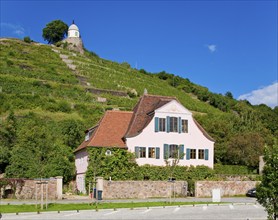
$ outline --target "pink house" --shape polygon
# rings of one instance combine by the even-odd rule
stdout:
[[[172,97],[149,95],[143,95],[135,107],[132,112],[120,111],[107,111],[103,117],[97,125],[87,130],[85,140],[75,151],[75,162],[77,174],[77,187],[79,191],[85,192],[85,174],[88,164],[88,154],[86,150],[87,147],[101,147],[110,148],[112,147],[123,148],[135,153],[137,163],[140,165],[148,164],[160,166],[165,166],[165,160],[172,161],[176,152],[178,152],[180,158],[179,165],[186,166],[191,166],[204,165],[213,168],[214,152],[214,141],[197,122],[192,116],[192,113],[183,106],[176,98]]]

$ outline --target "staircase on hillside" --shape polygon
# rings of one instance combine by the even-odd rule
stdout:
[[[102,93],[110,94],[116,96],[124,97],[128,97],[128,96],[127,92],[123,91],[118,91],[105,89],[95,88],[91,87],[91,84],[87,81],[87,77],[80,75],[80,74],[77,69],[77,66],[73,64],[75,62],[71,59],[70,59],[68,55],[60,53],[62,51],[52,48],[52,51],[59,54],[59,56],[62,60],[68,67],[73,73],[79,81],[80,85],[84,87],[85,89],[85,91],[87,91],[95,95],[104,94]],[[104,99],[100,97],[98,97],[97,100],[102,100],[99,102],[103,102]],[[72,56],[77,56],[76,54],[72,52]]]

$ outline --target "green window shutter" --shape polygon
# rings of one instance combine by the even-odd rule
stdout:
[[[139,158],[139,150],[140,148],[136,146],[135,149],[135,157],[138,158]]]
[[[182,129],[182,121],[181,117],[178,117],[178,132],[181,133]]]
[[[183,160],[184,158],[184,145],[179,145],[179,159]]]
[[[156,147],[156,159],[160,159],[160,148],[158,147]]]
[[[205,149],[204,154],[205,160],[208,160],[209,158],[209,150],[207,149]]]
[[[190,160],[190,149],[188,147],[186,150],[186,160]]]
[[[168,159],[169,157],[169,145],[168,144],[164,144],[164,159]]]
[[[168,115],[166,118],[166,130],[168,134],[170,131],[170,118]]]
[[[159,130],[159,118],[157,117],[155,117],[155,132],[158,132]]]

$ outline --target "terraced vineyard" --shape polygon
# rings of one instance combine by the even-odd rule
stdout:
[[[175,96],[189,109],[193,111],[207,113],[211,112],[216,113],[219,111],[207,104],[191,97],[190,95],[169,85],[165,82],[154,76],[142,74],[137,70],[132,68],[126,63],[121,64],[96,57],[87,52],[83,55],[74,53],[64,49],[51,46],[33,43],[29,44],[16,39],[1,39],[1,58],[0,62],[1,68],[0,82],[1,90],[1,100],[0,113],[3,117],[12,108],[18,115],[29,110],[43,114],[45,112],[70,114],[75,113],[81,118],[90,121],[90,125],[101,117],[100,113],[97,118],[90,117],[90,111],[102,113],[106,109],[110,109],[115,108],[125,110],[131,110],[146,87],[149,94],[153,94],[171,96]],[[127,96],[130,91],[136,92],[138,96]],[[62,60],[61,57],[66,56],[71,66]],[[98,102],[98,97],[106,98],[107,102]],[[119,95],[114,91],[119,91],[126,95]],[[98,92],[93,91],[98,88]]]

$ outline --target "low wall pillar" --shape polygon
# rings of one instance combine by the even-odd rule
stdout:
[[[61,176],[57,176],[56,179],[57,183],[56,181],[57,187],[57,199],[62,199],[63,191],[63,177]]]
[[[103,177],[98,177],[96,178],[97,184],[96,182],[97,197],[98,200],[102,200],[103,186]]]

